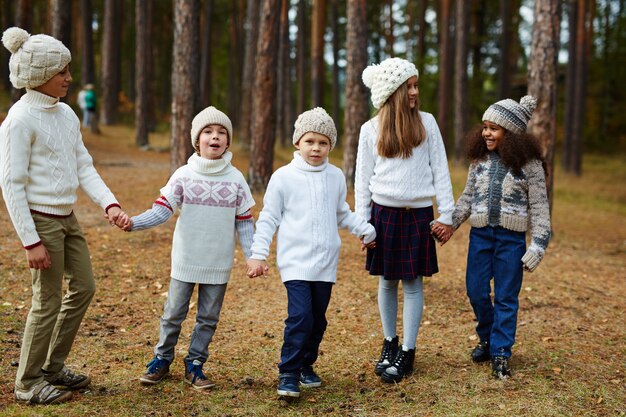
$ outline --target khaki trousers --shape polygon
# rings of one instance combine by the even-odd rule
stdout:
[[[69,353],[81,322],[95,292],[95,286],[88,247],[81,229],[74,214],[64,218],[54,218],[32,213],[36,229],[51,258],[52,264],[47,270],[31,269],[32,281],[32,305],[26,321],[21,349],[21,353],[15,385],[18,389],[27,390],[43,380],[43,371],[55,373],[61,370]],[[69,287],[63,296],[63,283],[64,279]]]

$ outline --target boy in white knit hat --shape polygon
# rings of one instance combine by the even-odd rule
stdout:
[[[280,396],[299,397],[300,393],[299,385],[306,387],[319,387],[322,382],[313,369],[327,324],[325,315],[336,278],[340,243],[338,228],[346,228],[361,239],[363,245],[373,248],[376,235],[373,226],[351,211],[346,201],[346,183],[342,171],[328,162],[328,154],[335,145],[337,134],[333,119],[320,107],[302,113],[295,123],[293,142],[296,149],[293,160],[287,165],[278,169],[271,177],[264,198],[264,206],[259,216],[248,266],[248,277],[262,276],[267,270],[266,260],[268,256],[273,235],[277,232],[277,264],[281,278],[287,290],[288,304],[288,317],[285,322],[284,339],[279,366],[279,383],[277,391]]]
[[[142,384],[157,384],[167,376],[175,353],[175,346],[181,331],[181,326],[187,314],[194,287],[198,285],[198,296],[196,322],[192,335],[187,355],[184,359],[185,371],[185,382],[198,390],[210,389],[215,384],[203,373],[203,365],[208,359],[208,348],[217,326],[223,301],[233,264],[236,232],[245,257],[249,259],[254,229],[253,219],[250,210],[254,203],[250,190],[241,172],[231,164],[232,154],[229,150],[232,138],[232,124],[227,115],[212,106],[206,108],[196,115],[192,122],[191,139],[195,152],[189,159],[187,164],[176,170],[167,183],[160,191],[160,196],[149,210],[140,215],[132,217],[129,225],[123,230],[136,231],[151,228],[166,222],[176,211],[180,211],[173,237],[171,257],[171,276],[168,297],[160,323],[160,338],[154,349],[154,358],[147,366],[147,372],[139,378]]]
[[[128,218],[93,166],[93,161],[82,141],[79,119],[69,106],[58,100],[66,95],[72,79],[69,68],[71,53],[59,40],[46,35],[30,35],[22,29],[14,27],[3,32],[2,43],[12,53],[9,63],[11,82],[15,88],[26,88],[26,93],[10,110],[0,129],[0,183],[6,205],[14,226],[25,250],[32,277],[32,304],[25,326],[14,391],[16,400],[33,404],[51,404],[70,400],[73,390],[86,387],[91,381],[89,376],[72,373],[65,365],[78,329],[95,291],[89,252],[84,236],[73,212],[73,206],[77,199],[76,191],[79,186],[94,202],[103,208],[111,223],[124,224]],[[65,278],[70,287],[64,296],[62,287]],[[67,389],[59,391],[58,385]]]

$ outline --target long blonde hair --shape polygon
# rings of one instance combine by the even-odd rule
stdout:
[[[414,108],[410,108],[406,83],[403,83],[389,98],[383,105],[378,112],[379,122],[379,133],[377,145],[377,150],[379,155],[387,158],[400,157],[405,159],[411,156],[414,148],[423,143],[426,139],[426,132],[419,113],[419,96],[416,100],[416,104]]]

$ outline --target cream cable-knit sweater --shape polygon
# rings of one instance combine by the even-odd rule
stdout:
[[[430,113],[420,112],[427,136],[427,140],[415,149],[409,158],[385,158],[378,155],[376,147],[378,135],[379,119],[375,117],[362,125],[359,138],[355,182],[355,197],[356,213],[369,220],[371,212],[371,202],[390,207],[406,207],[417,208],[433,206],[432,197],[436,197],[439,216],[438,221],[443,224],[451,225],[454,200],[445,149],[441,135],[435,119]]]
[[[70,107],[57,99],[33,90],[27,90],[26,94],[11,107],[6,118],[0,127],[0,182],[5,202],[14,226],[24,247],[30,247],[40,242],[30,211],[31,209],[43,213],[62,216],[71,214],[73,206],[77,199],[76,191],[79,186],[96,203],[104,209],[118,203],[93,166],[93,161],[82,140],[79,119]]]
[[[373,226],[351,211],[346,199],[346,187],[345,178],[341,170],[326,161],[323,165],[317,166],[308,165],[298,152],[294,152],[294,158],[291,163],[276,170],[270,180],[264,198],[264,206],[258,218],[253,242],[251,259],[265,260],[268,256],[273,235],[277,230],[277,265],[283,282],[293,280],[335,282],[341,241],[338,232],[338,228],[346,228],[357,237],[365,236],[364,242],[369,243],[375,239],[376,233]]]

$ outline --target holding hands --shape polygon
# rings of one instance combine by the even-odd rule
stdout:
[[[132,222],[129,216],[120,208],[116,206],[112,206],[104,215],[105,219],[107,219],[111,226],[116,226],[125,231],[130,231],[132,228]]]
[[[452,226],[443,224],[436,221],[431,222],[431,233],[435,238],[435,239],[439,241],[441,245],[444,245],[452,236],[454,232]]]
[[[246,273],[249,278],[253,278],[265,275],[269,270],[266,260],[248,259],[247,262],[247,271]]]

